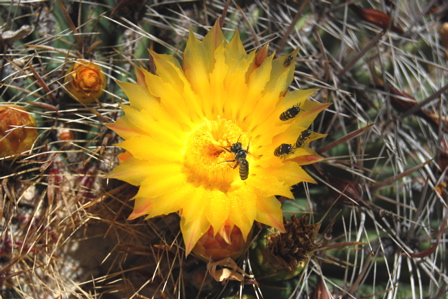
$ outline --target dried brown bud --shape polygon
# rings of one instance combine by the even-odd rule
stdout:
[[[324,282],[320,279],[319,280],[313,292],[313,294],[312,298],[315,299],[327,299],[331,298],[327,289]]]
[[[448,58],[448,22],[444,22],[446,23],[443,23],[439,30],[439,34],[441,43],[442,45],[445,49],[445,57]]]
[[[269,45],[270,44],[265,44],[261,49],[257,51],[255,61],[256,67],[257,67],[261,66],[264,60],[268,57]]]
[[[441,145],[441,149],[440,147],[438,158],[437,160],[441,171],[443,172],[448,166],[448,142],[447,142],[444,140],[442,140]]]
[[[333,188],[329,187],[330,194],[341,203],[345,205],[354,205],[358,204],[360,205],[364,205],[364,201],[362,200],[362,196],[361,191],[356,183],[350,180],[345,179],[335,176],[327,176],[327,181]]]
[[[267,244],[266,246],[265,257],[274,268],[281,270],[293,271],[298,268],[300,264],[309,260],[313,251],[317,247],[315,240],[318,231],[320,227],[320,223],[316,224],[308,224],[308,216],[304,216],[300,218],[292,216],[290,221],[285,223],[285,227],[286,233],[273,233],[267,236]]]
[[[395,88],[390,85],[389,90],[392,95],[390,98],[391,105],[399,112],[404,113],[418,105],[418,102],[410,95]],[[440,122],[443,122],[443,127],[446,127],[447,121],[443,119],[440,119],[438,115],[429,113],[420,108],[413,114],[426,120],[430,124],[438,128]]]
[[[353,4],[348,6],[357,14],[359,18],[371,23],[383,29],[388,29],[390,26],[390,30],[400,35],[404,33],[403,29],[399,27],[392,24],[390,25],[391,19],[388,15],[382,12],[375,9],[364,9]]]

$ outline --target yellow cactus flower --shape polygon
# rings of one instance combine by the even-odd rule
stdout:
[[[191,32],[184,52],[182,65],[175,57],[150,51],[156,67],[156,74],[137,68],[137,84],[122,82],[118,83],[130,99],[130,106],[123,105],[124,116],[108,126],[125,140],[118,145],[127,151],[120,156],[121,163],[108,175],[140,187],[135,197],[134,210],[128,219],[133,219],[145,215],[149,218],[178,211],[181,218],[180,226],[188,255],[203,236],[207,244],[237,241],[241,243],[239,238],[231,235],[238,233],[246,240],[255,220],[284,232],[281,204],[274,195],[281,195],[292,199],[291,186],[300,182],[315,182],[299,165],[314,163],[322,158],[308,147],[308,142],[324,136],[315,132],[304,133],[318,114],[329,105],[307,100],[316,90],[304,90],[286,91],[293,79],[294,67],[291,56],[298,52],[275,59],[267,54],[267,47],[249,53],[245,51],[237,31],[230,42],[226,41],[217,23],[201,42]],[[282,143],[291,145],[288,152],[276,150]],[[219,236],[219,242],[210,242],[210,230],[214,236]],[[213,260],[223,258],[222,252],[208,257]],[[204,244],[199,245],[201,253],[213,252],[204,249]]]
[[[103,94],[106,83],[106,79],[105,75],[100,67],[94,63],[79,58],[75,63],[73,63],[67,71],[67,74],[64,79],[65,87],[69,95],[74,99],[84,104],[90,103],[98,99]]]
[[[38,136],[38,133],[36,127],[36,122],[33,116],[27,112],[24,108],[16,105],[7,104],[0,106],[0,158],[11,156],[14,156],[23,152],[31,149]]]

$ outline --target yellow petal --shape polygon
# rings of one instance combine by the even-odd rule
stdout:
[[[292,129],[301,127],[308,128],[314,120],[318,114],[330,106],[333,103],[319,103],[311,101],[306,101],[303,106],[303,111],[300,112],[300,117],[298,117],[294,118],[294,122],[290,125]]]
[[[117,122],[105,124],[108,128],[112,130],[124,139],[130,138],[136,135],[137,134],[142,135],[147,133],[145,132],[139,128],[133,125],[126,116],[123,116],[116,121]]]
[[[287,158],[295,162],[299,165],[306,165],[318,162],[323,160],[324,158],[317,154],[313,149],[307,147],[301,148],[295,150],[294,154]]]
[[[127,150],[136,158],[145,161],[149,161],[155,164],[165,162],[180,163],[182,160],[181,148],[177,146],[173,146],[167,142],[165,143],[158,142],[154,139],[147,136],[137,135],[127,139],[119,144],[119,146]]]
[[[236,195],[235,193],[229,194],[230,206],[230,221],[234,224],[240,229],[244,239],[246,239],[252,228],[252,225],[255,219],[256,214],[255,210],[256,206],[256,200],[257,196],[253,193],[249,192],[249,189],[246,188],[241,190]]]
[[[276,195],[286,196],[284,197],[292,198],[291,188],[292,184],[285,183],[286,178],[282,177],[277,177],[274,172],[277,171],[277,168],[265,168],[260,171],[260,175],[254,176],[249,184],[251,185],[253,189],[257,196],[262,197],[268,197]]]
[[[257,213],[255,220],[259,222],[275,228],[282,232],[286,232],[283,225],[283,217],[281,207],[281,203],[273,196],[271,197],[257,200],[257,205],[256,209]]]
[[[296,57],[299,49],[297,49],[290,54],[280,57],[274,60],[272,65],[271,78],[270,82],[266,85],[265,92],[271,92],[279,95],[281,91],[285,91],[291,83],[293,79],[294,75],[295,64],[291,63],[285,67],[285,60],[290,56]]]
[[[111,172],[106,177],[120,179],[133,185],[140,185],[146,177],[146,174],[150,171],[152,164],[146,161],[143,161],[132,157],[123,161]]]
[[[149,199],[144,197],[134,198],[134,207],[133,211],[128,218],[128,220],[132,220],[142,216],[148,214],[151,208],[152,204],[152,199]]]
[[[157,76],[159,76],[167,83],[180,89],[183,89],[184,84],[184,80],[180,79],[185,75],[181,71],[181,67],[177,59],[172,55],[163,54],[159,54],[155,52],[150,49],[149,51],[154,62],[155,63]],[[147,87],[150,88],[150,86]]]
[[[279,117],[281,113],[294,106],[296,106],[300,107],[302,111],[300,115],[301,118],[305,110],[303,106],[307,99],[317,91],[317,89],[305,89],[303,90],[294,90],[286,93],[286,94],[282,100],[280,101],[278,106],[275,111],[275,114],[278,114]],[[288,121],[292,121],[292,118],[291,120]]]
[[[209,222],[213,228],[214,232],[218,232],[220,228],[224,225],[225,221],[228,219],[230,210],[229,205],[229,200],[226,194],[218,190],[213,190],[209,195],[206,202],[203,202],[206,206],[205,214]]]
[[[120,87],[125,93],[128,97],[130,101],[131,107],[137,110],[145,109],[151,111],[154,109],[158,109],[159,104],[157,99],[153,96],[145,86],[134,84],[133,83],[117,81],[117,83]]]
[[[147,88],[145,81],[145,71],[144,69],[139,67],[135,67],[135,71],[137,82],[137,84],[146,88]]]
[[[145,198],[154,198],[168,194],[169,194],[181,188],[185,188],[185,178],[184,174],[180,173],[175,165],[169,165],[165,168],[160,168],[155,169],[150,173],[148,173],[141,185],[139,190],[135,197],[136,198],[144,197]],[[168,172],[173,169],[178,172]],[[178,209],[182,208],[178,205]],[[177,200],[173,198],[172,201]]]
[[[284,182],[285,186],[289,186],[288,193],[283,194],[277,193],[274,195],[280,195],[284,196],[288,198],[294,198],[290,190],[291,187],[298,182],[304,181],[312,183],[316,182],[296,163],[286,160],[281,167],[273,167],[266,170],[270,173],[280,181]]]
[[[178,188],[162,196],[156,198],[152,200],[152,204],[151,208],[148,212],[147,218],[150,218],[162,215],[166,215],[175,212],[179,211],[179,207],[180,207],[190,200],[194,194],[195,190],[190,187],[185,187],[181,188]]]
[[[143,135],[154,138],[156,140],[166,140],[166,143],[176,146],[183,144],[183,139],[185,135],[183,126],[182,128],[179,123],[168,119],[158,120],[153,119],[150,112],[145,110],[138,111],[127,106],[122,106],[122,108],[125,112],[127,121],[131,120],[133,129],[134,127],[137,135]]]
[[[257,68],[251,73],[248,81],[249,89],[249,96],[261,94],[264,90],[267,83],[270,81],[272,68],[273,54],[264,60],[261,66]]]
[[[217,20],[214,25],[206,35],[203,40],[202,43],[209,56],[207,57],[206,57],[209,61],[213,61],[213,51],[219,47],[222,43],[227,43],[223,34],[220,27],[219,20]]]
[[[228,73],[228,67],[226,63],[224,55],[225,49],[224,45],[222,45],[216,49],[215,54],[215,65],[213,70],[210,74],[210,88],[214,91],[213,96],[213,102],[207,97],[202,98],[201,105],[204,114],[210,117],[217,115],[224,110],[225,105],[224,105],[228,98],[228,91],[224,85],[224,80]]]
[[[183,67],[185,75],[191,85],[193,90],[199,94],[204,95],[210,95],[209,74],[212,70],[213,66],[213,52],[209,51],[205,47],[201,42],[197,40],[192,31],[190,31],[190,34],[184,54]]]
[[[194,190],[190,188],[179,188],[179,189],[167,195],[153,198],[149,197],[135,197],[134,209],[132,213],[128,218],[130,220],[137,218],[144,215],[148,215],[147,218],[150,218],[162,215],[170,214],[179,210],[179,204],[186,201]]]
[[[253,130],[254,124],[253,126],[254,121],[261,122],[266,119],[267,115],[262,113],[258,108],[258,104],[264,105],[266,107],[271,107],[269,112],[271,113],[278,101],[278,96],[276,99],[272,98],[265,98],[263,92],[267,83],[271,79],[272,62],[273,56],[270,56],[264,60],[264,63],[251,74],[247,86],[247,94],[237,109],[239,112],[238,118],[246,119],[247,126],[249,130]],[[257,106],[257,110],[253,108]]]
[[[187,207],[183,208],[181,212],[181,221],[180,226],[182,233],[186,249],[187,256],[191,251],[201,236],[210,228],[210,224],[205,214],[205,205],[203,204],[206,199],[203,192],[196,192],[197,194],[191,198],[189,203]]]
[[[252,63],[252,59],[248,61],[246,52],[240,38],[239,30],[236,30],[234,35],[232,39],[226,46],[226,51],[224,52],[226,65],[228,66],[230,74],[238,74],[239,71],[242,71],[245,75],[248,68],[248,63]]]

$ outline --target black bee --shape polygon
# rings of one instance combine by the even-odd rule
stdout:
[[[247,160],[246,160],[249,147],[245,150],[242,147],[242,143],[238,142],[236,142],[230,146],[230,149],[224,148],[226,151],[234,153],[235,157],[234,160],[224,161],[225,162],[235,162],[236,160],[236,164],[233,166],[234,170],[237,166],[240,166],[239,171],[240,176],[241,180],[245,180],[248,178],[249,172],[249,164]]]
[[[293,146],[291,144],[287,144],[283,143],[274,150],[274,155],[277,156],[287,155],[293,152]]]
[[[279,117],[281,121],[286,121],[297,116],[301,109],[298,105],[295,105],[293,106],[282,113],[281,113]]]
[[[301,135],[298,138],[295,144],[295,148],[297,148],[302,147],[307,138],[311,135],[312,131],[308,129],[303,131],[302,131]]]
[[[249,172],[249,164],[247,160],[245,159],[240,159],[239,161],[238,159],[239,167],[240,165],[239,172],[241,180],[246,180],[248,178]]]
[[[291,63],[293,59],[293,56],[291,55],[287,57],[284,62],[284,67],[288,67]]]

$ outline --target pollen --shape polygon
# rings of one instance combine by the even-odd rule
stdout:
[[[218,116],[216,120],[211,120],[205,119],[192,130],[186,139],[184,158],[184,169],[188,182],[196,186],[201,186],[205,189],[210,190],[219,190],[223,192],[227,192],[231,189],[232,183],[240,179],[236,165],[235,155],[229,150],[232,144],[236,142],[243,142],[247,140],[245,135],[237,124],[231,120],[227,120]]]

